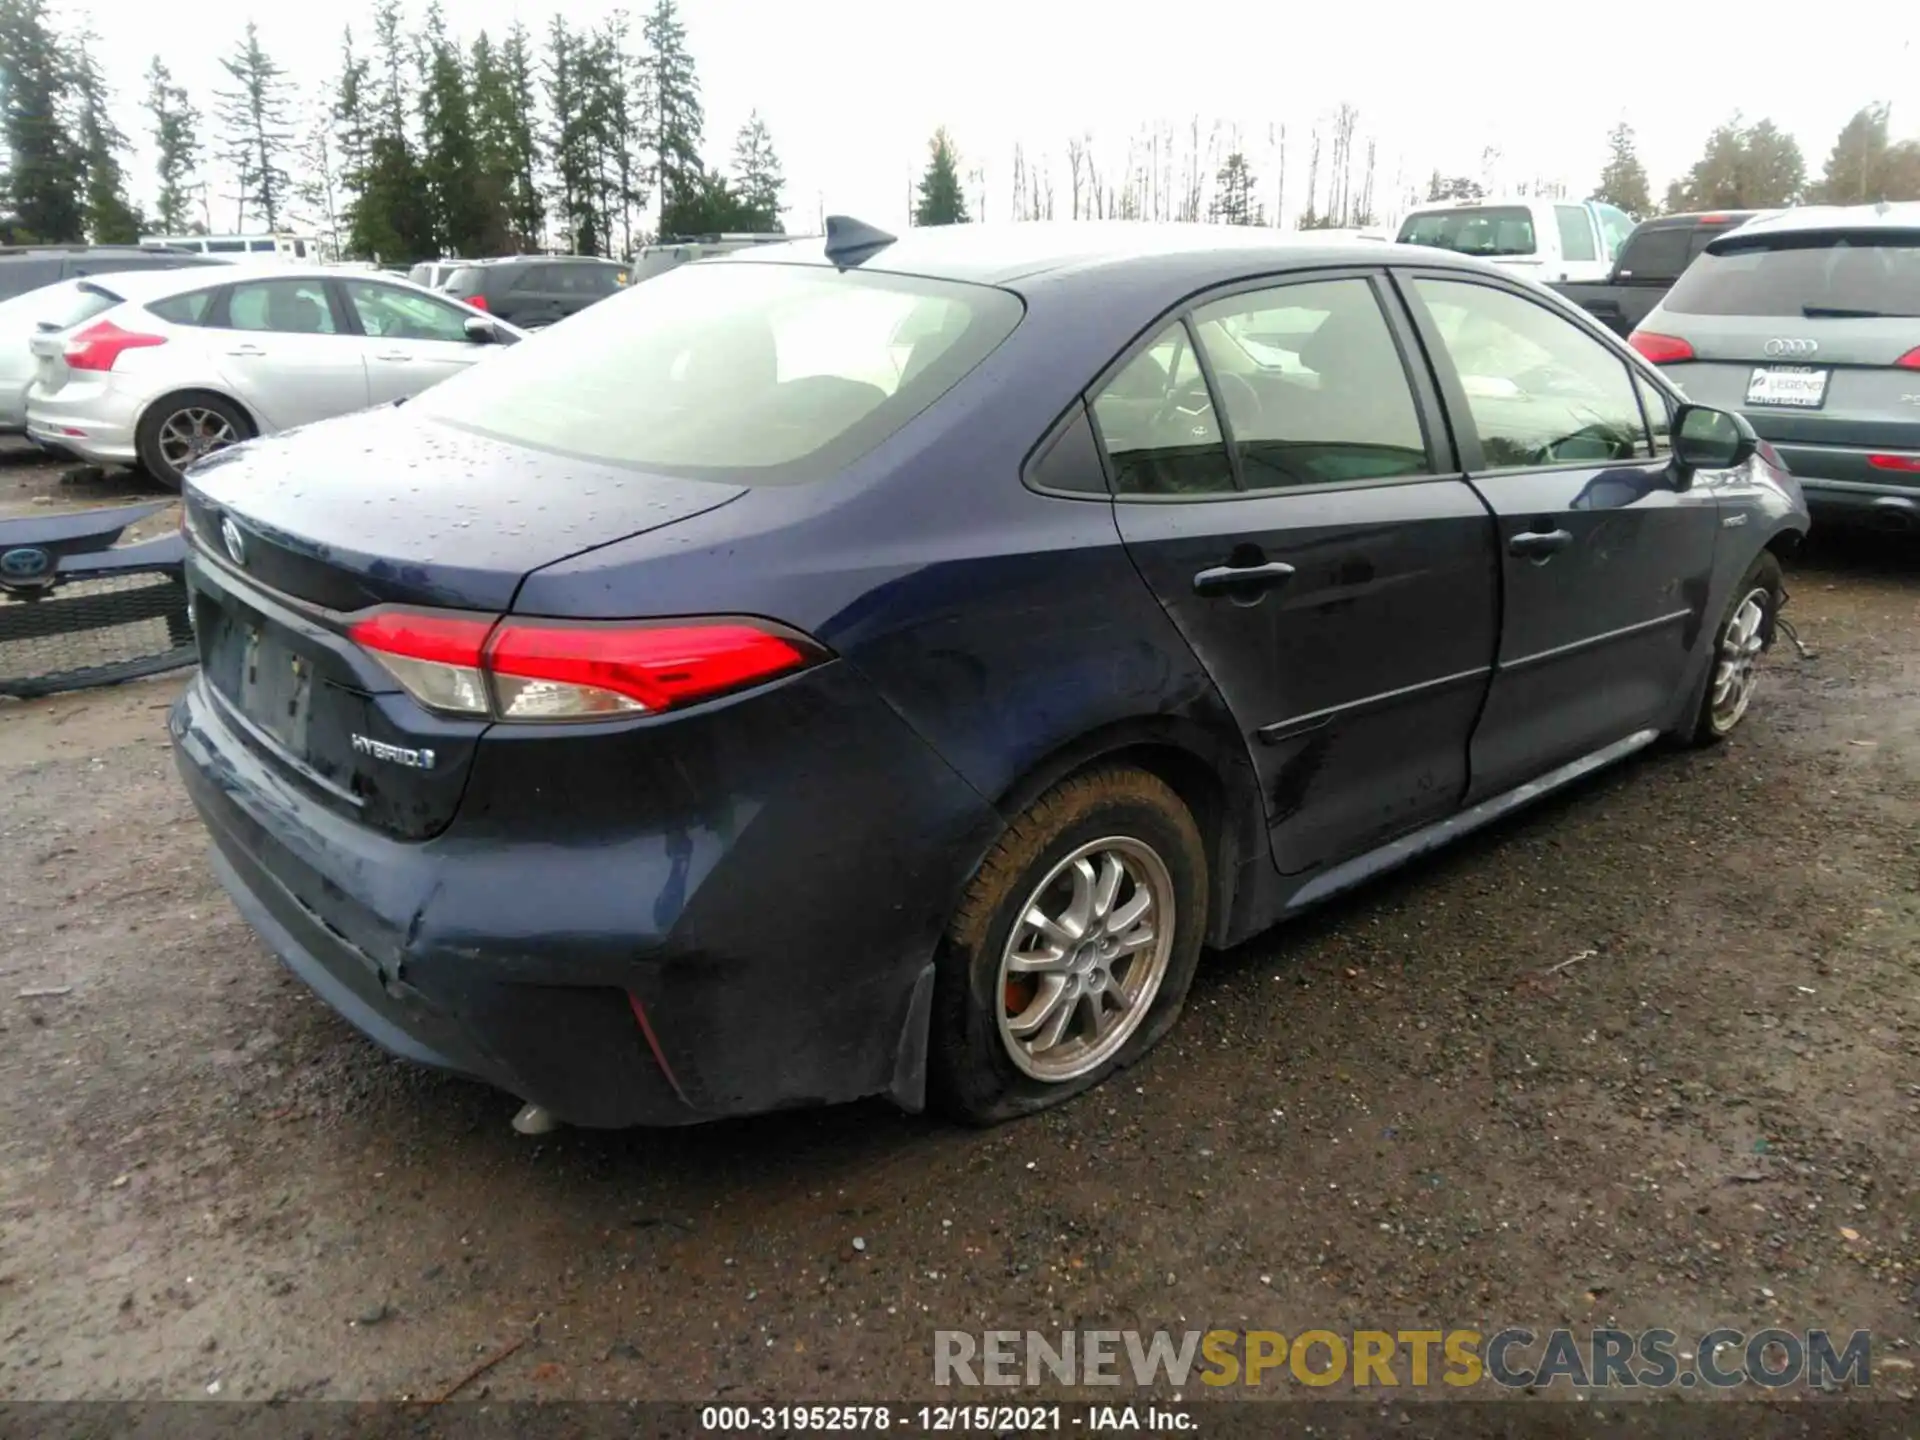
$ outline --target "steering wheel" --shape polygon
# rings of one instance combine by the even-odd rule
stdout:
[[[1204,379],[1197,377],[1170,394],[1153,416],[1153,426],[1156,430],[1179,421],[1193,426],[1213,405],[1212,396]],[[1219,373],[1216,377],[1221,389],[1221,401],[1230,423],[1237,429],[1254,427],[1260,418],[1262,407],[1258,393],[1251,384],[1240,376]]]

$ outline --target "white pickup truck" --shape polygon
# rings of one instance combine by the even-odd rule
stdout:
[[[1396,237],[1400,243],[1430,246],[1482,258],[1545,283],[1603,281],[1610,276],[1616,255],[1635,224],[1626,213],[1605,202],[1528,199],[1508,200],[1483,199],[1435,203],[1407,214]]]

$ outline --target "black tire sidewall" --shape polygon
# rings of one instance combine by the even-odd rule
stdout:
[[[254,435],[254,427],[246,414],[236,404],[222,396],[209,392],[185,391],[165,396],[151,404],[143,414],[136,430],[135,447],[142,469],[156,482],[176,492],[183,488],[183,476],[164,461],[159,449],[159,432],[168,418],[186,408],[201,408],[218,412],[231,424],[242,441]]]
[[[1197,965],[1206,926],[1207,874],[1204,847],[1189,813],[1167,787],[1137,771],[1133,776],[1147,785],[1099,795],[1056,828],[1009,881],[1001,881],[990,919],[972,942],[955,935],[945,945],[936,990],[933,1090],[943,1109],[971,1123],[991,1123],[1040,1110],[1093,1088],[1143,1056],[1177,1021]],[[1039,881],[1068,854],[1089,842],[1118,835],[1148,844],[1166,865],[1176,898],[1175,936],[1166,971],[1146,1017],[1113,1058],[1095,1070],[1070,1082],[1043,1082],[1016,1067],[998,1031],[1000,960],[1023,904]],[[1050,793],[1034,808],[1044,816]]]

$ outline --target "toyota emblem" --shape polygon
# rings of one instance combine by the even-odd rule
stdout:
[[[240,529],[230,517],[224,517],[221,524],[221,536],[227,552],[236,565],[242,566],[246,565],[246,549],[244,537]]]
[[[1809,339],[1775,338],[1767,341],[1764,348],[1767,356],[1776,358],[1787,357],[1810,357],[1818,351],[1818,345],[1816,341]]]

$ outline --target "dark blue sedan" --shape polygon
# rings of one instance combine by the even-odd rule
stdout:
[[[568,1123],[667,1124],[880,1094],[985,1122],[1044,1108],[1140,1058],[1174,1024],[1200,957],[1660,739],[1715,742],[1741,722],[1783,598],[1778,558],[1808,527],[1798,487],[1740,419],[1686,400],[1593,320],[1530,283],[1430,249],[1293,244],[1262,230],[1078,225],[881,232],[836,219],[828,236],[674,270],[500,353],[409,403],[237,447],[198,466],[185,498],[200,672],[171,717],[180,763],[226,888],[269,946],[334,1008],[392,1052],[487,1080]]]

